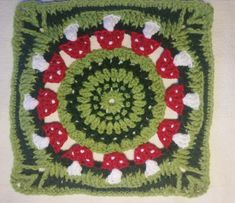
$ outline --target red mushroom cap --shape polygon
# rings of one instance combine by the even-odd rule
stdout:
[[[167,106],[178,113],[180,115],[182,115],[184,108],[183,99],[185,95],[184,92],[184,86],[182,85],[175,84],[171,86],[166,90],[165,97],[165,101]]]
[[[46,136],[50,138],[50,144],[56,153],[58,153],[65,142],[67,140],[68,136],[66,129],[58,122],[51,122],[53,123],[48,123],[43,125],[42,127]]]
[[[154,144],[150,143],[144,143],[146,144],[142,144],[137,147],[134,152],[134,162],[137,164],[143,164],[148,160],[152,160],[161,156],[162,154],[161,150],[157,148]]]
[[[177,133],[178,132],[180,128],[180,124],[181,124],[179,120],[167,119],[165,119],[160,123],[158,127],[157,134],[160,140],[166,149],[167,148],[168,148],[172,142],[173,135]]]
[[[111,171],[115,168],[117,169],[121,169],[126,168],[129,164],[129,163],[126,157],[123,153],[115,152],[107,154],[106,155],[105,153],[102,165],[102,168],[107,170]]]
[[[131,35],[131,45],[132,49],[136,54],[141,55],[147,56],[148,55],[155,51],[160,45],[160,43],[152,39],[149,39],[147,38],[142,34],[134,32],[132,32]]]
[[[65,76],[66,66],[63,60],[59,54],[55,53],[52,58],[50,62],[49,67],[45,72],[44,70],[43,78],[43,82],[46,83],[46,82],[57,83],[61,82]]]
[[[77,59],[85,57],[91,50],[90,47],[90,40],[88,35],[86,35],[84,36],[78,37],[76,41],[70,41],[66,43],[61,45],[60,48],[62,50],[70,56]]]
[[[168,78],[170,79],[179,78],[179,72],[178,68],[174,65],[173,60],[173,58],[170,51],[167,49],[165,49],[158,60],[156,64],[156,69],[158,74],[163,78]]]
[[[97,31],[93,34],[96,36],[97,40],[102,48],[104,49],[111,50],[115,48],[120,48],[122,46],[122,42],[124,38],[124,31],[122,30],[115,30],[111,32],[106,30],[100,30],[102,31]]]
[[[83,165],[87,167],[93,167],[94,165],[94,161],[92,152],[86,147],[78,145],[73,145],[70,149],[63,154],[62,157],[65,158],[69,159],[73,161],[77,161],[82,165]]]
[[[57,94],[51,90],[49,89],[40,89],[38,93],[37,99],[39,103],[37,107],[37,111],[39,119],[43,119],[47,116],[48,116],[53,113],[57,110],[58,104],[59,103],[57,98]]]

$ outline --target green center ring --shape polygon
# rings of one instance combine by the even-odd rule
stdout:
[[[95,69],[102,69],[102,71],[95,71],[95,74],[86,78],[78,78],[79,81],[84,81],[83,85],[77,84],[73,85],[75,95],[79,95],[76,101],[78,102],[77,109],[70,112],[77,112],[84,121],[85,128],[89,128],[94,131],[92,135],[96,134],[95,129],[99,133],[97,141],[102,141],[108,144],[112,141],[118,142],[121,138],[120,133],[125,130],[124,138],[126,136],[126,132],[128,132],[128,128],[135,128],[135,122],[141,121],[140,115],[144,114],[143,108],[146,103],[144,100],[145,98],[144,88],[138,79],[134,77],[133,73],[130,71],[128,72],[124,69],[117,66],[114,68],[106,69],[108,68],[101,68],[106,65],[102,63],[100,65],[96,65]],[[109,135],[109,137],[103,137],[105,133]],[[128,110],[130,112],[136,112],[128,114]],[[71,99],[72,102],[75,99]],[[74,105],[76,105],[75,101]]]
[[[121,48],[110,51],[102,50],[97,50],[90,53],[84,58],[76,61],[68,68],[65,79],[62,82],[58,91],[59,107],[58,109],[60,121],[68,131],[70,137],[79,144],[87,147],[93,151],[99,153],[105,153],[115,151],[124,151],[135,148],[138,145],[148,141],[155,133],[158,125],[164,116],[165,110],[164,93],[165,91],[162,80],[155,72],[155,66],[150,58],[137,55],[127,48]]]

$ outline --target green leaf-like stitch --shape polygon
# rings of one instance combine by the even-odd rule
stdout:
[[[13,40],[14,52],[14,69],[12,81],[11,114],[11,137],[15,158],[11,181],[14,187],[18,191],[30,194],[34,193],[59,194],[80,193],[116,195],[126,195],[130,194],[137,195],[167,195],[171,194],[191,196],[195,196],[205,192],[209,184],[208,171],[208,137],[212,111],[213,85],[213,58],[211,48],[211,40],[210,31],[213,11],[209,5],[195,0],[190,0],[186,2],[174,1],[174,8],[172,8],[173,0],[146,1],[134,0],[121,1],[109,0],[92,1],[70,0],[69,4],[64,2],[39,5],[36,1],[23,2],[18,6],[15,19],[15,36]],[[56,163],[53,153],[45,150],[36,150],[31,139],[32,132],[40,133],[40,124],[35,122],[33,113],[24,111],[22,104],[25,93],[36,94],[39,87],[34,85],[37,81],[40,85],[40,79],[35,71],[31,69],[31,56],[36,53],[47,53],[55,50],[50,45],[59,44],[63,34],[63,30],[65,26],[75,21],[79,23],[81,29],[95,27],[102,22],[103,16],[111,13],[122,16],[121,24],[140,29],[148,19],[158,22],[161,26],[160,33],[153,37],[163,36],[163,46],[167,48],[174,48],[176,52],[180,50],[187,50],[193,58],[194,68],[189,70],[181,69],[186,71],[189,82],[188,91],[197,92],[200,96],[201,106],[199,110],[187,112],[183,128],[190,134],[191,141],[188,149],[174,151],[173,160],[165,159],[160,163],[161,171],[151,178],[146,179],[140,169],[134,172],[123,171],[124,175],[120,184],[111,186],[105,182],[105,175],[99,171],[84,171],[84,175],[80,177],[72,177],[67,174],[65,165]],[[95,10],[78,13],[74,11],[62,16],[65,10],[79,9],[91,5]],[[144,113],[143,107],[131,107],[135,114],[130,117],[134,123],[136,118]],[[151,71],[151,62],[142,62],[142,59],[135,59],[136,63],[140,64],[144,71]],[[113,9],[102,10],[102,6],[110,6],[126,6],[130,9]],[[118,125],[128,131],[126,124],[119,121],[112,129],[118,131]],[[117,82],[122,81],[126,76],[126,71],[117,76]],[[157,113],[153,115],[156,119],[162,120],[155,106],[153,108]],[[102,62],[102,57],[94,55],[93,61]],[[68,78],[68,85],[63,87],[67,90],[74,81]],[[143,94],[132,96],[137,100],[143,100]],[[61,96],[60,105],[66,107],[65,98]],[[82,140],[87,140],[83,131],[78,133]],[[135,87],[139,85],[133,80],[128,85]],[[48,168],[43,172],[39,173],[37,168]],[[110,150],[118,150],[118,145],[113,145]],[[126,52],[122,51],[119,56],[125,58]],[[153,91],[158,91],[158,86],[152,85]],[[99,148],[104,148],[104,144],[96,143]],[[36,171],[29,175],[25,170]],[[61,180],[60,189],[55,183]],[[56,16],[57,21],[53,23],[52,16]],[[76,132],[76,128],[71,125],[71,131]],[[81,74],[83,70],[78,69],[76,74]],[[165,97],[162,92],[158,92],[161,98]],[[89,67],[89,63],[84,60],[84,65]],[[89,107],[84,115],[89,116]],[[182,172],[179,167],[184,168],[187,172]],[[148,79],[154,80],[153,73]],[[99,82],[103,78],[98,74]],[[139,6],[139,11],[132,9]],[[159,103],[159,107],[164,108],[163,104]],[[88,86],[89,92],[94,89]],[[66,119],[70,119],[68,115],[64,115]],[[95,9],[96,6],[100,7],[99,11]],[[120,115],[114,117],[120,120]],[[130,189],[122,191],[124,187]],[[28,26],[32,24],[32,30]],[[25,43],[29,47],[23,47]],[[133,141],[136,145],[139,141]],[[85,184],[87,189],[82,188]],[[196,26],[201,26],[199,30]],[[112,55],[107,58],[112,59]],[[71,76],[75,74],[71,71]],[[116,77],[112,77],[114,82]],[[104,116],[101,111],[100,116]],[[24,162],[30,165],[22,164]],[[154,14],[151,9],[155,10]],[[171,41],[170,45],[167,40]],[[92,84],[97,84],[97,81]]]

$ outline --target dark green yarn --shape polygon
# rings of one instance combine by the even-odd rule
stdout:
[[[74,63],[69,67],[67,76],[59,88],[58,97],[61,102],[58,109],[61,122],[68,130],[71,137],[76,140],[82,145],[87,146],[95,152],[102,152],[123,151],[131,149],[145,142],[156,133],[156,127],[163,118],[165,109],[164,100],[164,88],[161,80],[157,75],[155,71],[154,65],[150,59],[133,54],[132,52],[125,48],[122,48],[111,51],[100,50],[94,51],[86,56],[86,58]],[[98,72],[106,70],[106,79],[102,79],[107,83],[105,93],[109,92],[112,85],[116,84],[118,91],[123,93],[123,98],[127,93],[130,97],[126,101],[120,113],[118,112],[114,115],[102,109],[99,103],[93,102],[88,111],[87,107],[90,103],[84,104],[85,100],[80,93],[87,95],[92,98],[94,96],[99,98],[101,94],[96,95],[96,91],[106,87],[98,83],[98,77],[95,82],[97,86],[93,92],[85,91],[84,84],[89,87],[87,83],[90,77]],[[122,79],[119,81],[114,81],[115,75],[113,77],[107,75],[109,71],[117,69],[116,74],[122,74]],[[132,77],[137,79],[137,84],[135,81],[133,89],[128,82],[128,73]],[[89,116],[93,115],[93,123],[87,123],[86,119],[83,115],[87,110]],[[109,134],[108,129],[109,122],[115,130],[115,123],[120,126],[119,132],[113,130]],[[97,124],[98,130],[93,127],[95,121],[100,123],[101,124]],[[104,131],[100,132],[101,125],[104,125]],[[93,103],[99,109],[93,109]],[[99,116],[98,113],[103,113],[103,116]],[[93,62],[99,59],[99,63]],[[140,101],[138,93],[142,97]],[[66,104],[63,100],[67,100]],[[118,119],[114,118],[118,115]],[[123,74],[125,69],[126,74]],[[73,88],[74,93],[71,92]],[[77,72],[80,72],[78,76]],[[83,111],[84,107],[86,111]],[[94,119],[99,119],[98,121]]]
[[[207,179],[205,178],[207,175],[206,171],[203,167],[202,171],[205,171],[204,175],[200,176],[191,174],[185,176],[188,182],[188,184],[181,184],[185,187],[184,188],[183,190],[175,187],[177,187],[175,183],[180,177],[181,176],[171,175],[175,177],[175,179],[170,179],[168,182],[167,178],[163,178],[168,176],[162,175],[160,180],[158,181],[162,183],[162,184],[156,184],[151,188],[138,187],[140,188],[138,189],[127,189],[126,187],[120,186],[124,188],[122,190],[119,186],[119,188],[111,190],[113,189],[108,190],[113,192],[107,192],[107,190],[101,188],[100,191],[99,189],[95,189],[96,187],[91,188],[93,187],[86,186],[86,184],[79,184],[75,182],[71,181],[66,181],[65,184],[59,182],[63,179],[56,177],[58,176],[52,176],[55,178],[54,180],[55,185],[59,185],[60,188],[58,190],[54,187],[50,187],[45,184],[43,184],[43,188],[39,188],[37,187],[42,177],[41,172],[39,175],[35,180],[33,186],[36,186],[31,189],[30,184],[30,183],[23,188],[16,188],[18,190],[25,193],[41,193],[54,194],[75,193],[80,192],[92,194],[97,194],[97,191],[99,195],[100,194],[104,195],[105,194],[114,195],[113,191],[114,193],[119,195],[126,194],[144,195],[145,194],[157,194],[166,195],[171,194],[192,196],[197,195],[201,193],[200,191],[204,191],[206,189],[201,189],[199,188],[195,194],[195,189],[190,188],[194,183],[189,180],[188,181],[188,177],[193,176],[197,178],[200,182],[206,182]],[[201,128],[200,135],[196,135],[200,141],[200,143],[198,140],[197,144],[203,145],[203,147],[199,146],[198,146],[196,151],[192,150],[189,151],[193,151],[191,155],[188,156],[190,157],[194,156],[189,162],[191,166],[196,166],[199,168],[203,165],[200,160],[203,155],[206,147],[204,144],[208,137],[208,132],[206,132],[208,128],[208,122],[205,121],[202,127]],[[208,96],[207,91],[211,90],[211,83],[209,83],[205,82],[205,86],[203,88],[205,89],[204,98],[205,103],[207,104],[207,99],[205,97],[207,97]],[[17,181],[24,180],[22,175],[21,180],[19,177],[20,175],[14,173],[13,180],[13,186],[17,187],[16,185]],[[31,163],[30,159],[31,159],[33,153],[29,153],[29,151],[25,153],[25,159],[29,160],[30,161],[26,163]],[[54,158],[55,156],[53,152],[49,149],[45,150],[50,154],[52,159],[51,161],[54,162]],[[206,70],[202,70],[211,74],[210,69],[211,71],[211,65],[209,62],[208,66],[208,70],[206,65],[205,64]],[[166,38],[162,41],[166,40],[166,43],[163,43],[164,48],[165,47],[164,45],[169,43],[169,47],[171,47],[171,43],[168,42],[172,40],[170,38]],[[209,110],[208,112],[208,116],[207,113],[204,114],[204,120],[208,118],[211,114]],[[197,54],[199,57],[200,55],[199,60],[204,59],[206,55],[201,55]],[[206,82],[211,80],[210,74],[208,77],[205,77]],[[71,188],[75,185],[80,186],[82,187],[77,187],[77,191]],[[66,190],[63,188],[69,185],[70,185],[71,187],[70,189]],[[21,132],[17,132],[17,135],[20,139],[21,141],[21,135],[18,135]],[[199,24],[194,26],[190,26],[193,28],[198,28]],[[51,177],[49,176],[46,182],[50,181],[54,182],[49,178]],[[174,188],[170,189],[166,186],[169,185],[173,187]],[[201,153],[197,153],[197,150],[200,150],[203,152]],[[68,165],[66,164],[68,163],[64,164],[64,160],[62,160],[62,165]],[[188,121],[188,123],[186,119],[186,124],[192,122],[194,121]],[[50,50],[55,51],[55,46]],[[171,153],[177,152],[170,149]],[[20,100],[17,101],[16,104],[20,104]],[[205,51],[200,49],[200,53],[204,52]],[[207,107],[206,108],[204,104],[204,112],[205,112],[207,111],[205,111]],[[49,60],[50,56],[48,53],[47,60],[48,58]],[[30,149],[22,149],[25,151],[30,150]],[[28,136],[24,134],[22,134],[23,137]],[[26,173],[26,174],[30,173],[29,169]],[[189,110],[188,115],[192,114]],[[185,18],[189,18],[192,16],[190,15],[187,17]],[[208,103],[211,102],[211,98],[210,100],[209,98]],[[33,178],[33,174],[34,174],[31,170],[32,174],[32,180]],[[40,124],[36,125],[40,128]],[[58,163],[59,161],[59,155],[56,159],[58,158]],[[22,169],[18,168],[18,172]],[[18,114],[18,111],[16,111],[16,114]],[[173,160],[173,158],[169,155],[172,159],[170,160]],[[198,7],[195,7],[195,11],[196,9]],[[199,39],[198,44],[200,44],[199,42],[200,40]],[[175,52],[177,53],[177,48]],[[15,115],[13,117],[15,120]],[[155,188],[160,188],[159,190]],[[194,48],[192,48],[193,52]],[[207,105],[211,106],[211,104]],[[20,147],[24,148],[24,146]],[[35,159],[37,159],[36,157],[35,155]],[[27,181],[23,182],[27,183]],[[163,183],[164,187],[162,187]],[[201,188],[205,188],[207,187],[203,187]],[[36,89],[35,92],[37,92]],[[148,181],[147,184],[149,184]],[[22,67],[24,66],[23,64]],[[26,139],[25,140],[27,143]],[[190,161],[193,160],[195,161]],[[173,182],[172,184],[170,183]]]
[[[150,119],[152,118],[152,114],[150,110],[148,109],[148,105],[145,106],[147,107],[143,108],[144,112],[142,116],[141,121],[137,123],[135,128],[129,129],[129,131],[122,131],[125,129],[121,129],[122,133],[119,133],[117,142],[120,143],[121,139],[123,139],[126,135],[130,138],[128,139],[133,139],[139,133],[141,129],[140,125],[147,126],[148,121],[146,119]],[[80,113],[78,112],[75,104],[79,102],[77,98],[77,101],[73,100],[72,95],[68,95],[67,97],[75,102],[76,103],[68,103],[67,110],[72,113],[74,114],[72,120],[74,123],[76,119],[80,117]],[[147,93],[144,98],[148,98],[149,102],[146,103],[153,106],[157,103],[153,100],[154,94],[150,89],[149,91],[148,87],[151,83],[152,82],[147,80],[148,86],[145,86],[145,90]],[[113,122],[117,121],[118,120],[123,120],[126,116],[127,118],[129,113],[128,111],[127,115],[122,115],[122,112],[118,113],[119,119],[116,119],[116,117],[111,115],[113,114],[111,113],[106,113],[105,110],[101,109],[100,113],[101,112],[105,114],[105,116],[109,116],[111,117]],[[127,87],[121,82],[119,82],[120,86],[118,87],[122,86],[126,88],[123,93],[126,94],[130,93],[130,98],[125,98],[127,99],[126,101],[130,103],[130,106],[133,106],[133,96],[131,93],[131,89]],[[142,72],[142,74],[139,74],[140,69],[135,66],[135,72],[132,71],[132,73],[139,77],[142,76],[141,83],[142,85],[144,80],[145,81],[146,73]],[[85,79],[79,78],[77,75],[77,81],[79,81],[79,83],[73,84],[75,92],[74,96],[76,96],[77,91],[79,91],[79,87],[81,87],[82,83]],[[94,131],[90,130],[90,133],[88,130],[87,137],[90,137],[94,132],[95,138],[94,136],[95,141],[102,141],[101,138],[103,133],[101,134],[97,133]],[[108,136],[104,134],[103,137],[108,139],[107,141],[103,141],[107,144],[111,143],[113,139],[117,134],[118,133],[113,133],[109,135]],[[77,130],[84,128],[84,127],[89,129],[89,126],[82,124],[77,123],[76,128],[77,126]],[[93,64],[94,69],[97,71],[101,68],[106,67],[102,63],[101,66],[97,67],[98,64]],[[92,109],[92,113],[90,114],[94,114],[98,113],[98,110]],[[125,108],[126,113],[129,109],[130,108]],[[131,68],[130,64],[126,64],[129,65],[126,67]],[[134,136],[133,131],[137,132]],[[80,119],[82,123],[83,118],[80,118]],[[109,89],[105,90],[109,92]],[[99,105],[99,102],[97,102],[97,105]],[[120,66],[120,64],[118,68],[119,70]],[[148,117],[145,116],[148,115]],[[117,65],[116,63],[115,66]],[[106,119],[101,119],[104,120]]]

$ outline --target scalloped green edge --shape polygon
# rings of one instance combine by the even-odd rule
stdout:
[[[92,189],[92,191],[81,189],[70,189],[68,190],[51,187],[47,188],[30,188],[26,185],[25,187],[18,187],[18,181],[30,181],[34,176],[23,176],[19,174],[21,170],[24,166],[22,165],[23,157],[20,156],[19,140],[16,139],[15,134],[15,128],[16,124],[14,118],[15,118],[16,94],[16,85],[18,69],[18,55],[20,51],[18,44],[22,38],[18,32],[21,30],[19,21],[24,19],[24,14],[21,13],[23,8],[34,9],[38,9],[38,11],[47,12],[64,7],[70,8],[76,5],[85,6],[90,4],[91,2],[86,2],[78,0],[71,0],[69,5],[67,2],[42,4],[38,5],[37,3],[32,1],[19,4],[16,14],[14,26],[15,26],[15,36],[13,40],[14,50],[14,69],[12,79],[12,91],[10,108],[11,126],[11,138],[14,154],[14,167],[12,173],[12,184],[15,189],[26,194],[49,194],[53,195],[78,193],[78,192],[97,195],[145,195],[182,195],[190,197],[196,196],[202,194],[207,190],[209,182],[209,145],[208,141],[210,125],[211,125],[213,102],[212,103],[213,95],[213,58],[211,44],[211,29],[213,14],[213,10],[209,5],[196,0],[187,1],[187,3],[179,0],[174,1],[172,0],[147,1],[131,0],[124,1],[120,0],[114,0],[110,1],[108,0],[92,1],[92,7],[93,6],[106,5],[126,5],[131,6],[138,5],[144,8],[147,4],[150,6],[158,6],[162,8],[170,8],[174,5],[173,11],[179,8],[186,8],[195,12],[197,11],[199,15],[204,16],[203,20],[204,32],[199,30],[193,30],[197,33],[203,33],[203,41],[202,45],[206,60],[209,66],[208,75],[208,108],[206,109],[207,117],[205,131],[205,137],[202,148],[203,148],[202,152],[203,154],[200,163],[203,174],[202,178],[198,180],[190,179],[190,186],[186,191],[179,188],[167,187],[163,189],[157,189],[146,192],[118,192],[114,193],[110,192],[105,193],[98,193]],[[187,150],[180,150],[173,156],[177,157],[173,163],[178,161],[180,162],[183,156],[187,155]],[[162,24],[163,28],[161,31],[167,38],[171,36],[172,31],[166,28],[171,24]],[[179,49],[185,48],[186,46],[183,39],[174,41],[174,46]],[[36,151],[35,156],[43,157],[43,153],[45,156],[45,160],[51,158],[41,151]],[[191,124],[196,123],[198,115],[195,113],[191,115]],[[195,75],[193,75],[195,70],[192,69],[189,74],[193,81],[197,81]],[[187,126],[188,131],[195,133],[194,127]],[[41,50],[47,47],[38,47],[33,50]],[[197,61],[197,56],[191,53],[195,61]],[[191,82],[192,89],[197,87],[192,84]],[[176,35],[176,39],[181,37]],[[165,167],[163,163],[161,169]],[[168,169],[165,173],[169,173]],[[27,9],[23,12],[28,12]],[[199,88],[200,84],[196,86]],[[34,19],[32,16],[32,22]],[[196,171],[196,169],[191,169]]]

